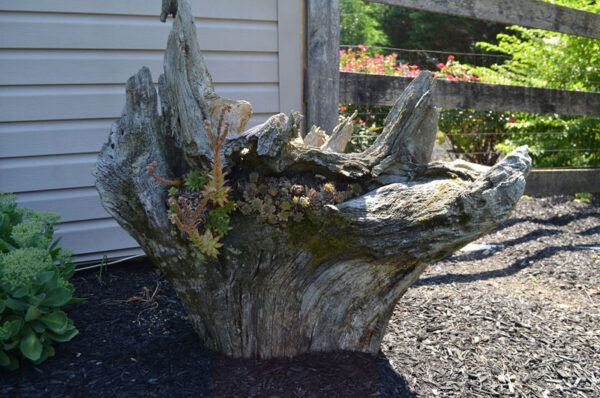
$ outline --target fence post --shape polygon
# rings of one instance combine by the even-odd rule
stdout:
[[[306,0],[306,71],[305,84],[306,122],[305,126],[308,130],[313,124],[319,126],[330,133],[337,124],[338,120],[339,86],[339,59],[340,13],[339,0]]]

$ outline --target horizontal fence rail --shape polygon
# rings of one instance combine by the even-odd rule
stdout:
[[[596,14],[534,0],[367,0],[373,2],[390,5],[471,18],[511,25],[518,25],[526,27],[542,29],[593,38],[600,39],[600,14]]]
[[[434,96],[434,102],[436,106],[448,109],[466,109],[521,112],[585,116],[600,116],[600,93],[535,88],[531,87],[502,85],[444,80],[439,79]],[[340,72],[340,88],[339,99],[340,103],[368,105],[393,105],[397,99],[413,79],[409,77],[377,75],[346,72]]]
[[[442,108],[524,112],[545,114],[552,113],[577,116],[600,116],[600,93],[571,91],[443,80],[439,80],[434,95],[435,105]],[[366,0],[388,5],[466,17],[511,25],[517,25],[600,39],[600,15],[533,0]],[[309,52],[306,68],[318,70],[317,65],[328,64],[328,73],[307,74],[307,80],[339,82],[339,91],[319,90],[319,96],[306,96],[306,102],[316,109],[329,109],[338,103],[349,104],[389,106],[393,104],[413,78],[340,72],[334,72],[332,67],[338,63],[337,52],[324,57],[313,55]],[[532,171],[527,179],[526,194],[536,196],[589,192],[600,193],[600,169],[541,169]],[[338,31],[328,37],[317,40],[308,35],[307,48],[329,48],[331,42],[338,38]],[[328,126],[329,120],[311,119],[311,123]],[[319,5],[327,0],[307,0]],[[339,17],[339,10],[330,11],[333,17]],[[565,134],[553,131],[542,134]],[[552,149],[558,153],[564,150]],[[316,17],[308,15],[309,20]],[[413,50],[420,53],[425,50]],[[585,151],[579,148],[571,150]]]
[[[526,179],[526,185],[525,194],[531,196],[543,196],[561,194],[573,194],[583,192],[597,193],[600,192],[600,169],[540,169],[532,171]]]

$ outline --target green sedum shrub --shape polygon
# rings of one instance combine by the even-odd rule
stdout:
[[[0,366],[10,370],[18,369],[21,357],[38,364],[55,354],[53,346],[54,342],[66,342],[71,340],[78,332],[73,323],[60,308],[68,303],[77,302],[82,300],[73,298],[73,286],[68,282],[74,271],[74,266],[70,261],[71,253],[57,247],[58,241],[53,241],[54,225],[59,219],[58,214],[34,211],[17,207],[14,195],[0,193]]]

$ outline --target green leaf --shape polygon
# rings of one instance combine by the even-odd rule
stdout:
[[[39,284],[43,284],[47,282],[52,279],[52,278],[55,274],[55,271],[53,270],[49,271],[47,271],[41,272],[36,275],[36,279]]]
[[[2,314],[3,313],[5,308],[6,308],[5,302],[6,301],[2,300],[0,302],[0,314]]]
[[[48,251],[52,252],[52,251],[56,249],[58,245],[62,238],[62,237],[63,236],[59,237],[49,246]]]
[[[83,302],[87,300],[87,298],[71,298],[69,301],[70,304],[78,303]]]
[[[57,287],[48,291],[46,298],[40,304],[55,307],[60,307],[68,303],[71,298],[71,292],[67,289],[63,287]]]
[[[62,333],[66,330],[68,323],[68,319],[65,313],[61,311],[57,311],[42,316],[38,319],[42,322],[52,331],[56,333]]]
[[[18,340],[13,340],[12,342],[8,343],[3,343],[2,346],[4,351],[8,352],[11,350],[12,350],[17,347],[20,341]]]
[[[0,351],[0,366],[5,367],[9,366],[11,362],[9,356],[7,355],[2,351]]]
[[[12,293],[12,296],[16,298],[21,298],[27,295],[28,291],[27,287],[23,286],[22,286]]]
[[[39,310],[36,306],[30,306],[27,311],[25,317],[25,321],[28,322],[32,321],[40,317],[43,313],[43,312]]]
[[[22,354],[27,358],[33,361],[38,360],[41,356],[43,347],[37,336],[34,331],[30,328],[26,328],[19,347]]]
[[[39,334],[44,333],[44,330],[45,332],[47,328],[45,324],[37,319],[29,324],[34,330],[35,332]]]
[[[12,355],[8,354],[4,354],[8,359],[9,361],[8,365],[0,365],[1,366],[5,367],[7,370],[12,371],[18,369],[19,365],[19,363],[17,359]],[[2,354],[1,350],[0,353],[1,354]]]
[[[193,170],[188,173],[185,179],[185,185],[190,191],[197,192],[201,191],[208,181],[208,171],[201,171]]]
[[[73,327],[72,329],[68,329],[64,332],[61,334],[59,334],[49,331],[46,332],[46,336],[50,339],[56,342],[67,342],[69,341],[79,333],[79,331]]]
[[[39,359],[35,361],[34,360],[34,364],[39,364],[43,362],[49,358],[50,357],[55,355],[55,351],[53,347],[49,345],[45,345],[44,344],[42,353]]]
[[[67,281],[73,276],[75,268],[75,264],[72,263],[68,263],[63,266],[59,267],[60,277],[66,281]]]
[[[16,311],[25,311],[29,308],[29,304],[25,302],[18,300],[16,300],[11,298],[7,298],[5,302],[6,307]]]
[[[30,298],[30,304],[35,306],[39,306],[41,302],[46,296],[46,294],[42,292],[42,293],[36,295]]]

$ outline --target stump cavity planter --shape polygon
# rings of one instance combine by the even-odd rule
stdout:
[[[384,130],[372,146],[361,153],[335,153],[348,138],[349,119],[315,146],[316,128],[304,140],[299,133],[301,114],[277,114],[261,125],[244,130],[253,110],[248,102],[225,99],[216,94],[197,42],[196,31],[188,0],[163,0],[162,21],[171,14],[175,16],[164,59],[164,74],[159,77],[158,94],[148,68],[143,68],[128,80],[126,105],[121,119],[114,124],[93,171],[104,208],[133,236],[175,289],[197,333],[206,346],[232,357],[267,358],[296,355],[314,351],[348,350],[376,354],[395,304],[431,261],[440,259],[490,231],[506,219],[522,194],[531,163],[526,147],[520,147],[492,168],[456,161],[451,163],[429,162],[437,127],[437,113],[431,99],[436,80],[427,71],[420,74],[400,97],[387,117]],[[205,122],[217,127],[224,105],[232,110],[223,117],[230,130],[219,152],[226,171],[231,200],[236,200],[239,209],[231,213],[230,232],[222,239],[217,257],[203,255],[169,219],[169,186],[155,181],[146,169],[155,161],[154,174],[170,180],[182,179],[192,170],[209,170],[216,160]],[[290,199],[293,210],[281,203]],[[197,224],[200,235],[206,226]]]

